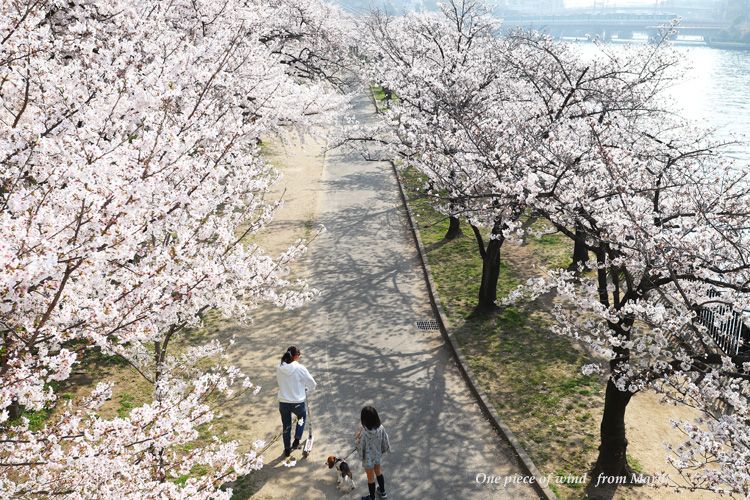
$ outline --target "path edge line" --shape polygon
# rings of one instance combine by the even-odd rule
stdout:
[[[405,208],[410,230],[414,239],[433,311],[436,317],[442,335],[446,341],[464,379],[483,412],[497,432],[505,439],[530,476],[537,478],[543,477],[515,435],[502,420],[479,385],[462,352],[454,336],[449,330],[450,325],[438,295],[427,259],[427,253],[425,249],[403,186],[400,174],[393,160],[388,160],[396,179],[402,204]],[[548,500],[555,500],[559,497],[547,486],[535,481],[531,484],[541,498]],[[377,103],[372,92],[370,92],[376,112],[380,113]]]

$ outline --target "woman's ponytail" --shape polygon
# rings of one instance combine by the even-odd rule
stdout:
[[[295,346],[290,346],[287,350],[283,355],[281,359],[281,364],[287,363],[286,364],[292,363],[294,357],[295,357],[300,353],[299,349]]]

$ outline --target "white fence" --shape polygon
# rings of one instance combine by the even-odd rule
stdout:
[[[742,345],[742,329],[744,322],[743,315],[733,310],[726,305],[712,305],[701,310],[700,315],[701,320],[707,328],[708,332],[720,348],[727,354],[733,356],[738,354]]]

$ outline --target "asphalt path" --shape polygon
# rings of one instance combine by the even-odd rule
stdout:
[[[389,498],[402,499],[432,498],[439,499],[537,498],[533,489],[526,484],[505,484],[505,478],[525,474],[512,452],[482,414],[439,331],[418,330],[416,321],[434,319],[418,257],[390,164],[366,161],[351,152],[328,152],[320,182],[316,189],[314,221],[328,229],[313,242],[304,263],[309,283],[322,292],[316,301],[298,312],[261,312],[250,329],[235,331],[240,350],[246,349],[239,365],[267,386],[250,409],[238,409],[237,419],[248,422],[247,428],[258,432],[250,423],[261,419],[267,432],[280,426],[275,395],[274,367],[287,345],[294,344],[302,348],[302,361],[320,384],[310,400],[314,442],[313,454],[305,460],[295,451],[296,466],[286,468],[279,442],[267,452],[268,465],[246,480],[258,498],[359,498],[368,491],[360,459],[354,454],[348,459],[357,480],[357,490],[345,496],[335,489],[335,476],[322,464],[328,455],[344,456],[351,451],[362,405],[375,405],[390,437],[392,453],[385,457],[383,466]],[[364,98],[354,107],[360,120],[374,119],[370,102]],[[480,484],[477,479],[498,477],[499,484]]]

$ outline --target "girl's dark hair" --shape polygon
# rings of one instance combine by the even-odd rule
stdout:
[[[300,353],[299,349],[295,346],[290,346],[284,354],[281,359],[281,364],[287,363],[288,364],[292,362],[294,357],[298,355]]]
[[[381,422],[377,411],[374,407],[370,406],[364,406],[361,411],[361,422],[362,426],[369,430],[375,430],[381,426]]]

